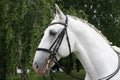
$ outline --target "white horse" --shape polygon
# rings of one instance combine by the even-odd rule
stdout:
[[[34,70],[39,74],[44,74],[48,73],[51,67],[51,65],[53,65],[51,58],[51,53],[54,52],[53,56],[52,58],[56,57],[57,59],[58,60],[69,55],[72,51],[73,52],[82,64],[86,72],[85,80],[120,80],[120,68],[119,57],[116,53],[113,48],[119,52],[119,50],[114,47],[112,48],[106,39],[102,36],[98,30],[94,28],[94,26],[83,20],[69,15],[64,15],[63,13],[57,5],[56,6],[56,14],[54,19],[45,31],[42,39],[40,44],[39,45],[34,58],[33,65]],[[64,32],[63,38],[59,38],[61,39],[61,42],[57,43],[55,42],[59,35],[62,35],[60,34]],[[57,49],[55,53],[53,48],[54,48],[56,44],[60,44],[58,47],[58,51]],[[65,31],[62,30],[65,29]],[[66,26],[66,30],[65,28]],[[52,44],[52,48],[51,46]]]

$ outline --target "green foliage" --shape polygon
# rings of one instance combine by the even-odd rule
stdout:
[[[114,45],[120,46],[120,33],[119,35],[120,29],[120,1],[118,0],[105,0],[107,1],[99,0],[94,0],[90,1],[84,0],[49,0],[51,1],[43,0],[1,0],[0,3],[0,60],[0,71],[1,69],[0,75],[1,73],[0,79],[5,80],[7,74],[7,77],[16,75],[16,67],[18,67],[22,69],[25,75],[26,76],[22,75],[18,77],[23,77],[25,78],[21,80],[29,79],[33,80],[37,80],[41,77],[37,75],[36,75],[32,68],[32,64],[34,56],[35,51],[38,45],[43,34],[43,32],[53,18],[54,8],[54,3],[58,4],[65,14],[67,14],[79,17],[89,21],[90,23],[94,24],[97,28],[101,30],[105,36],[107,36],[109,40],[113,42]],[[30,75],[26,74],[26,69],[30,69]],[[76,58],[77,57],[72,57],[73,63]],[[66,61],[63,60],[63,63],[66,64]]]
[[[53,80],[76,80],[76,79],[68,75],[67,75],[63,72],[55,72],[54,74],[57,76],[53,78],[55,79]],[[72,72],[72,74],[78,77],[82,80],[83,80],[85,75],[85,71],[84,70],[80,70],[80,72],[76,72],[74,69]],[[28,80],[43,80],[43,76],[38,75],[34,73],[33,73],[30,75]],[[7,78],[9,80],[19,80],[20,76],[19,74],[13,76],[12,75]],[[51,80],[50,75],[46,76],[46,78],[47,80]],[[37,76],[37,77],[36,78],[36,76]],[[63,76],[64,76],[64,77],[63,78]]]
[[[118,0],[91,0],[87,1],[89,0],[70,0],[68,1],[64,0],[60,0],[55,2],[58,3],[64,10],[65,8],[66,13],[67,11],[69,15],[70,14],[74,15],[78,17],[80,17],[87,20],[96,27],[100,30],[101,30],[104,35],[112,42],[113,42],[114,45],[120,46],[120,35],[118,35],[120,31],[120,24],[119,26],[120,20],[120,1]],[[82,16],[81,11],[86,14],[84,18],[84,13]],[[72,11],[74,12],[71,12]]]
[[[119,21],[119,17],[117,16],[119,16],[118,11],[120,11],[120,6],[116,4],[120,3],[120,1],[118,0],[108,0],[102,1],[104,0],[99,0],[95,1],[97,0],[93,0],[91,1],[85,1],[84,4],[84,8],[83,8],[86,14],[90,16],[88,16],[88,21],[93,24],[99,29],[100,29],[105,36],[112,42],[113,42],[114,45],[120,46],[119,38],[120,36],[118,32],[120,31],[120,26],[116,25],[120,22],[116,22]],[[118,8],[119,6],[119,10]]]
[[[24,72],[27,68],[32,67],[32,62],[34,54],[32,53],[35,53],[35,49],[37,45],[38,41],[40,41],[40,37],[42,36],[43,29],[45,29],[46,25],[49,21],[50,22],[49,18],[50,18],[52,14],[51,9],[51,7],[50,7],[53,1],[51,1],[51,4],[46,2],[45,0],[35,0],[37,1],[31,0],[2,0],[4,1],[0,1],[0,5],[1,13],[0,11],[1,17],[0,15],[1,27],[1,38],[2,36],[0,43],[1,41],[1,46],[2,48],[2,45],[4,49],[1,48],[1,57],[4,56],[6,57],[2,60],[5,61],[0,63],[6,63],[4,64],[9,66],[7,66],[0,68],[4,70],[6,69],[8,73],[2,73],[6,75],[16,74],[16,67],[18,67],[22,69],[25,75],[27,73],[25,72]],[[2,54],[4,53],[9,53],[7,54]],[[23,77],[27,77],[22,75],[21,75]],[[3,49],[4,51],[3,53],[2,51]],[[47,14],[50,13],[49,15]],[[5,78],[3,79],[5,80]],[[3,45],[2,44],[3,42]]]

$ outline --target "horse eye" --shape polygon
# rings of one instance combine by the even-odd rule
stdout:
[[[52,36],[55,36],[57,32],[50,30],[49,34]]]

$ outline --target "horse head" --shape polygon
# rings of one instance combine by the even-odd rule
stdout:
[[[52,66],[54,65],[54,61],[56,60],[60,60],[62,57],[66,57],[67,56],[72,52],[73,52],[74,48],[73,50],[74,46],[74,38],[72,37],[73,33],[67,28],[68,26],[68,20],[67,16],[63,14],[63,13],[57,5],[55,5],[56,10],[56,14],[54,18],[54,19],[48,27],[44,32],[44,36],[43,36],[39,45],[36,51],[33,63],[33,67],[35,71],[39,74],[47,74]]]

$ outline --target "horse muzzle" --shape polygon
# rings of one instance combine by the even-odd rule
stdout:
[[[39,65],[36,63],[33,64],[33,68],[35,71],[37,73],[41,75],[45,75],[48,74],[51,69],[51,68],[53,64],[54,63],[52,59],[48,59],[46,64],[44,68],[40,69],[39,70]]]

